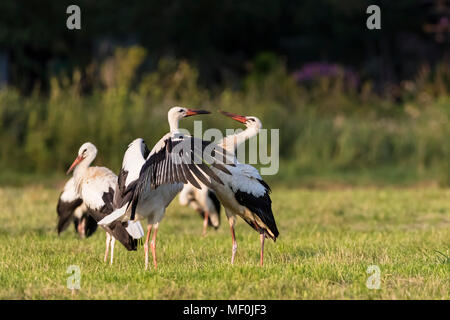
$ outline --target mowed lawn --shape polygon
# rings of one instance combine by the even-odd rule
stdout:
[[[235,265],[230,265],[231,239],[227,221],[222,209],[222,224],[218,231],[210,230],[205,238],[200,237],[202,222],[198,214],[178,205],[178,199],[170,206],[158,232],[158,270],[144,270],[143,247],[136,252],[127,252],[119,242],[116,246],[114,266],[103,263],[105,232],[100,229],[90,239],[79,239],[71,227],[59,237],[55,233],[56,217],[55,207],[60,190],[38,186],[24,188],[0,187],[0,298],[5,299],[450,299],[450,190],[433,188],[421,189],[372,189],[318,190],[275,188],[272,196],[274,212],[280,232],[278,242],[266,241],[265,267],[259,268],[259,235],[240,219],[236,228],[238,247]],[[72,264],[81,268],[81,288],[73,295],[67,287],[67,269]],[[366,271],[371,264],[380,267],[380,290],[368,289],[365,282],[370,275]]]

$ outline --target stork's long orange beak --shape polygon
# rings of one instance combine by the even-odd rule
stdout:
[[[233,119],[244,124],[245,124],[247,120],[245,116],[239,115],[224,111],[218,111],[224,115]]]
[[[187,112],[185,117],[201,114],[209,114],[212,113],[206,110],[199,110],[191,109],[187,109]]]
[[[74,161],[66,173],[67,174],[69,174],[84,158],[83,156],[79,155]]]

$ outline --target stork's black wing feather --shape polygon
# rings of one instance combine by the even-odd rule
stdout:
[[[118,176],[118,183],[116,187],[116,191],[114,195],[114,206],[115,208],[119,208],[121,207],[132,200],[133,191],[135,186],[138,182],[136,181],[131,182],[127,187],[126,184],[126,180],[128,175],[128,171],[123,168],[121,168],[121,169]]]
[[[263,185],[266,190],[266,192],[270,193],[271,192],[271,188],[270,187],[265,181],[261,179],[256,179],[261,183],[259,184]]]
[[[158,143],[164,144],[159,150],[149,155],[144,165],[142,166],[137,184],[133,193],[131,219],[134,219],[135,211],[140,194],[149,190],[153,190],[163,184],[182,183],[190,183],[197,188],[201,188],[199,181],[211,188],[211,183],[207,175],[219,183],[223,183],[220,179],[207,165],[214,165],[220,170],[230,175],[230,173],[225,166],[223,160],[227,154],[225,150],[207,141],[189,136],[178,134],[168,137],[163,141]]]
[[[59,234],[66,229],[72,220],[73,216],[74,210],[78,207],[83,203],[82,199],[78,198],[68,202],[61,200],[61,196],[58,201],[57,206],[58,221],[57,228],[58,234]]]
[[[253,213],[258,216],[261,220],[270,230],[274,234],[273,240],[276,240],[279,234],[273,214],[271,206],[272,202],[267,191],[263,196],[257,197],[249,193],[238,190],[235,194],[235,197],[239,204],[246,207]],[[257,228],[247,221],[246,222],[255,229]]]
[[[127,168],[123,166],[120,171],[118,177],[118,182],[115,193],[114,198],[114,208],[120,208],[125,205],[129,206],[136,197],[136,188],[138,184],[138,179],[135,180],[128,183],[128,186],[126,183],[127,178],[129,174],[128,170],[133,169],[139,170],[139,168]],[[143,160],[147,158],[150,152],[146,145],[144,140],[142,138],[143,151],[141,148],[141,156]],[[137,202],[134,205],[133,213],[136,208]],[[129,149],[131,145],[130,143]],[[134,220],[134,213],[133,218]]]
[[[208,185],[210,182],[205,176],[210,176],[218,182],[222,183],[215,173],[207,165],[215,165],[224,172],[230,174],[223,164],[218,158],[227,152],[222,150],[218,157],[204,154],[205,147],[210,147],[210,144],[203,140],[188,136],[179,135],[167,138],[164,142],[164,146],[158,151],[148,157],[140,172],[139,182],[140,192],[146,187],[154,189],[163,184],[179,182],[184,183],[189,182],[196,186],[197,179]],[[214,150],[221,148],[216,145]]]

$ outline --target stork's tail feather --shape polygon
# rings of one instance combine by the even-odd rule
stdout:
[[[125,248],[129,251],[136,251],[137,249],[137,239],[135,239],[127,232],[126,227],[126,223],[122,223],[118,221],[114,221],[113,223],[106,227],[105,228],[107,231],[111,233],[114,238],[124,245]]]
[[[266,229],[265,231],[267,236],[273,240],[275,243],[278,236],[278,234],[279,236],[278,229],[275,234],[274,234],[270,232]]]
[[[95,220],[91,215],[87,214],[85,214],[86,224],[86,228],[85,232],[86,238],[91,236],[97,229],[98,226],[96,221]]]
[[[99,225],[103,226],[107,226],[125,215],[126,213],[127,206],[125,204],[124,206],[118,209],[117,209],[110,214],[105,217],[99,221],[98,222]]]

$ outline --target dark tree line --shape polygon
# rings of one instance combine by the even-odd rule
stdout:
[[[149,57],[146,67],[152,69],[159,57],[166,56],[188,59],[199,68],[202,84],[213,85],[222,83],[230,74],[237,78],[249,71],[249,62],[260,52],[272,52],[286,61],[289,69],[294,70],[307,61],[327,61],[352,67],[364,77],[374,79],[377,83],[396,82],[414,75],[418,66],[424,62],[432,63],[444,59],[449,37],[443,42],[436,42],[432,35],[424,31],[424,25],[436,22],[435,1],[425,0],[368,1],[364,0],[277,0],[151,0],[147,1],[127,0],[82,0],[78,1],[30,0],[5,0],[0,2],[0,52],[7,55],[9,63],[9,82],[28,93],[38,82],[45,91],[50,75],[64,71],[69,73],[77,66],[83,68],[96,58],[101,58],[102,49],[99,43],[104,40],[120,45],[139,44],[148,49]],[[366,28],[366,7],[371,4],[379,4],[382,14],[382,30],[371,31]],[[65,27],[67,18],[66,9],[69,4],[78,4],[81,8],[82,30],[70,31]]]

